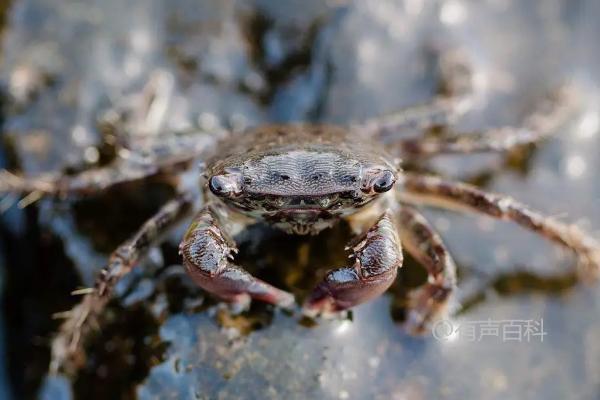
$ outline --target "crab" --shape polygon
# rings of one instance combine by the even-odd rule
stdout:
[[[347,265],[331,269],[303,304],[303,311],[311,316],[344,311],[379,296],[390,287],[403,263],[403,250],[409,253],[427,270],[427,281],[410,295],[405,328],[412,333],[423,333],[438,318],[443,316],[457,284],[456,267],[441,237],[420,211],[421,205],[464,210],[514,222],[529,230],[573,251],[578,257],[579,270],[586,279],[597,276],[600,269],[600,243],[580,228],[543,215],[507,196],[487,192],[475,186],[437,176],[403,170],[401,159],[424,159],[440,154],[461,154],[510,150],[516,146],[536,142],[546,137],[564,121],[572,104],[572,91],[560,90],[544,100],[519,128],[504,127],[477,134],[463,134],[452,136],[407,138],[398,134],[406,130],[421,130],[450,123],[468,108],[470,83],[468,68],[446,68],[445,91],[427,104],[345,127],[321,124],[268,125],[251,128],[242,134],[230,135],[208,150],[206,145],[165,146],[167,155],[159,162],[144,162],[119,159],[110,165],[71,176],[57,176],[26,179],[3,171],[0,191],[27,194],[20,204],[27,204],[43,196],[61,197],[94,193],[116,184],[162,173],[178,174],[202,161],[198,175],[201,189],[198,193],[182,191],[166,204],[129,239],[115,250],[97,278],[95,287],[78,291],[84,298],[69,313],[53,343],[52,371],[61,368],[75,355],[108,301],[116,283],[134,267],[171,227],[187,216],[194,215],[179,247],[184,267],[193,281],[208,293],[242,308],[254,299],[289,309],[297,304],[293,295],[255,277],[235,262],[237,249],[234,237],[251,224],[262,221],[293,235],[316,234],[345,219],[356,235],[345,248],[351,253]]]

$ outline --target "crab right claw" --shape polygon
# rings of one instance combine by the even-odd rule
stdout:
[[[236,250],[234,243],[224,230],[219,220],[218,212],[210,206],[204,208],[198,213],[185,236],[180,246],[180,252],[183,257],[185,269],[196,284],[208,292],[226,301],[236,304],[241,307],[247,307],[252,299],[263,301],[284,308],[290,308],[296,303],[292,294],[277,288],[253,276],[241,267],[230,262]]]

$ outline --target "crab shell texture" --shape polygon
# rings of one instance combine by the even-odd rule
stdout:
[[[330,226],[341,218],[355,213],[391,189],[399,176],[398,162],[388,155],[381,146],[346,129],[327,125],[299,125],[266,125],[246,131],[243,135],[222,142],[213,159],[208,161],[205,176],[208,196],[214,196],[224,202],[228,207],[257,220],[262,220],[286,231],[297,234],[315,234]]]

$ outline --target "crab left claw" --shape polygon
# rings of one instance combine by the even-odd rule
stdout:
[[[325,278],[315,289],[304,306],[304,315],[313,316],[320,314],[329,314],[345,310],[374,298],[385,292],[393,282],[402,263],[403,259],[400,241],[398,237],[395,225],[390,213],[386,212],[372,227],[357,240],[353,241],[354,245],[348,247],[353,251],[349,258],[354,261],[351,266],[339,268],[328,272]]]

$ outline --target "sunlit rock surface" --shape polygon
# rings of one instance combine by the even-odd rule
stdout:
[[[597,72],[600,4],[593,0],[565,1],[425,1],[421,0],[317,1],[86,1],[67,3],[55,0],[21,0],[12,5],[4,31],[0,79],[11,99],[4,118],[3,134],[12,136],[22,169],[29,174],[98,162],[94,147],[102,138],[98,120],[116,113],[128,113],[131,117],[123,123],[129,136],[145,137],[198,131],[205,136],[262,122],[307,120],[342,123],[376,116],[429,99],[437,87],[431,48],[461,48],[474,64],[477,92],[475,109],[456,125],[460,131],[519,123],[545,92],[568,81],[580,89],[582,106],[571,122],[516,165],[499,156],[442,157],[431,163],[436,170],[464,179],[490,170],[487,188],[512,195],[546,213],[579,223],[593,232],[599,230],[600,109]],[[597,399],[600,393],[600,292],[597,287],[573,284],[571,277],[555,278],[571,270],[573,259],[535,236],[509,224],[433,211],[427,212],[442,233],[460,268],[458,301],[470,306],[452,322],[543,319],[546,337],[509,343],[493,336],[474,342],[459,338],[447,341],[405,336],[389,311],[398,309],[391,294],[356,309],[351,320],[319,321],[310,328],[297,313],[290,315],[261,306],[234,320],[197,290],[184,285],[183,305],[172,312],[164,284],[152,279],[163,262],[178,262],[157,250],[146,264],[150,272],[135,273],[117,290],[124,307],[111,307],[111,322],[124,315],[129,323],[116,324],[92,350],[110,352],[110,335],[132,337],[143,344],[160,342],[162,351],[132,363],[145,365],[143,375],[128,375],[129,369],[107,357],[92,357],[73,393],[91,398],[105,392],[101,385],[121,384],[127,397],[197,399],[303,399],[550,398]],[[41,203],[39,219],[58,238],[86,285],[108,252],[68,208],[57,213],[51,203]],[[294,262],[301,264],[300,249],[296,260],[281,254],[273,258],[284,262],[277,281],[302,296],[309,286],[293,272]],[[46,378],[40,392],[44,398],[68,398],[68,381]],[[255,269],[275,275],[272,257],[258,251],[248,244]],[[341,258],[321,249],[310,256],[323,268]],[[157,318],[157,327],[148,327],[127,316],[143,313]],[[18,212],[12,209],[6,216],[9,229],[17,230]],[[24,382],[39,386],[42,376],[38,373]],[[331,240],[328,244],[343,247],[343,240]],[[128,206],[144,200],[134,196]]]

